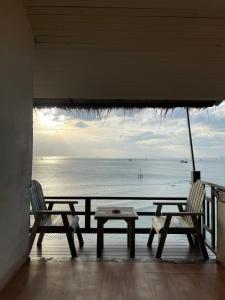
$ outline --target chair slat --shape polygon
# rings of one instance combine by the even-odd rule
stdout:
[[[29,191],[30,193],[30,197],[31,205],[33,210],[46,210],[47,208],[44,199],[43,191],[41,186],[39,182],[35,180],[33,180],[32,179],[31,184]]]
[[[187,203],[185,211],[196,212],[196,213],[201,211],[204,199],[205,199],[205,189],[204,184],[200,181],[196,181],[198,182],[193,183],[187,200]],[[189,217],[185,217],[186,219],[187,220],[192,223],[191,218]]]

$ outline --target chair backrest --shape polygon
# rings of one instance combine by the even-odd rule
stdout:
[[[192,184],[187,201],[186,209],[184,210],[191,212],[201,212],[202,207],[205,196],[206,195],[205,188],[204,184],[199,180],[198,181]]]
[[[46,210],[47,208],[45,202],[42,188],[40,183],[36,180],[32,180],[31,183],[29,191],[30,196],[30,200],[32,208],[32,210],[38,210],[36,211],[42,210]]]

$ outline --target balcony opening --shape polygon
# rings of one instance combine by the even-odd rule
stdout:
[[[120,110],[102,112],[101,116],[91,111],[68,111],[54,108],[34,110],[34,133],[33,178],[37,179],[42,185],[45,196],[70,197],[80,197],[76,206],[80,221],[80,225],[84,233],[85,241],[92,250],[91,258],[96,256],[95,250],[96,242],[96,222],[94,218],[94,212],[98,206],[132,206],[141,215],[136,224],[137,235],[136,243],[141,245],[140,252],[146,245],[151,222],[155,209],[153,199],[187,197],[191,179],[191,163],[185,111],[181,109],[176,109],[166,114],[158,110],[147,109],[139,111],[134,110],[127,112]],[[221,110],[225,112],[225,106],[221,106],[219,111],[213,107],[210,111],[191,110],[193,138],[196,156],[196,166],[201,172],[203,179],[221,184],[225,181],[224,168],[225,160],[223,156],[224,147],[220,121],[221,115]],[[41,254],[35,247],[32,253],[34,257],[42,255],[49,256],[69,256],[69,249],[63,235],[46,235]],[[105,227],[108,232],[105,239],[108,244],[115,245],[120,244],[118,255],[124,258],[127,254],[125,249],[121,250],[126,242],[126,228],[124,223],[120,221],[112,221],[107,223]],[[173,258],[177,256],[177,249],[172,256],[169,249],[179,243],[183,247],[187,246],[187,240],[182,236],[168,237],[168,257]],[[87,198],[91,201],[91,206],[87,212]],[[147,248],[142,258],[150,257]],[[107,255],[112,258],[114,254],[109,251]],[[209,142],[211,146],[209,151],[208,146]],[[54,249],[57,243],[58,250]]]

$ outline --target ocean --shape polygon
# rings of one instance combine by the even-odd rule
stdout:
[[[119,196],[123,197],[127,196],[138,197],[186,197],[190,186],[192,163],[181,163],[179,160],[171,159],[80,159],[69,157],[52,157],[35,157],[33,163],[33,178],[38,180],[42,185],[45,196]],[[225,159],[215,160],[196,160],[196,169],[201,171],[202,179],[208,181],[222,185],[225,185]],[[121,206],[133,206],[138,211],[155,211],[152,201],[112,200],[98,200],[92,202],[92,208],[95,209],[98,205]],[[142,217],[138,222],[137,227],[149,225],[149,217]],[[78,209],[84,209],[84,201],[79,201]],[[85,219],[81,217],[81,226]],[[96,222],[92,219],[93,226]],[[142,178],[137,177],[142,174]]]

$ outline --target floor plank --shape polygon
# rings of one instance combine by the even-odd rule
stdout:
[[[62,235],[49,235],[45,237],[42,247],[38,248],[35,241],[31,254],[31,259],[36,260],[45,258],[48,259],[56,259],[57,261],[60,259],[70,259],[70,252],[66,238]],[[185,237],[181,237],[175,240],[173,237],[169,237],[167,242],[166,242],[162,257],[162,260],[167,260],[185,262],[202,262],[202,256],[200,250],[195,248],[190,248],[190,247]],[[102,260],[129,260],[129,253],[126,242],[126,235],[115,236],[110,234],[105,236],[105,243]],[[137,236],[136,241],[136,261],[147,261],[149,262],[156,261],[155,256],[157,248],[157,240],[156,238],[151,249],[147,248],[147,237]],[[77,249],[78,256],[77,260],[88,261],[88,260],[95,261],[97,260],[96,255],[96,235],[86,234],[84,236],[84,248],[80,249],[76,238],[75,242]],[[211,262],[215,261],[215,255],[208,249],[209,256]]]
[[[25,264],[7,286],[0,294],[0,300],[40,300],[56,300],[60,299],[75,300],[96,300],[127,299],[132,300],[143,299],[166,300],[170,299],[177,300],[200,300],[220,300],[225,299],[225,270],[220,265],[214,264],[183,264],[161,263],[119,262],[79,262],[75,261],[59,262],[38,260]]]

